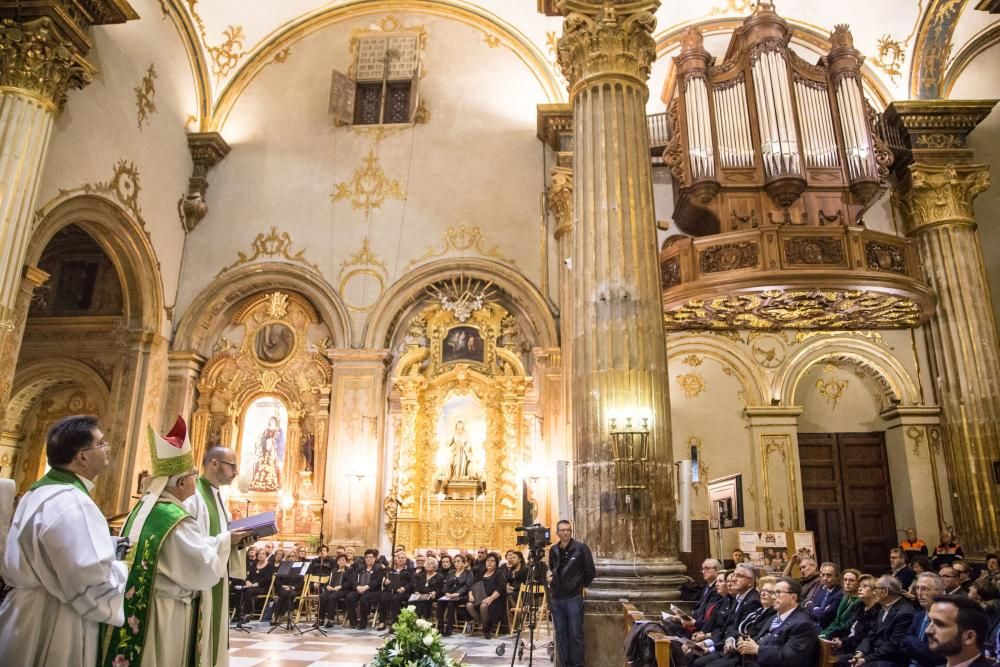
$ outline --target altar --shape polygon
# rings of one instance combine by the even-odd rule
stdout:
[[[407,348],[394,370],[393,380],[396,408],[389,413],[395,427],[389,435],[394,453],[390,492],[385,499],[386,531],[409,548],[474,549],[483,545],[507,548],[517,544],[514,528],[522,524],[521,474],[529,461],[524,403],[532,382],[513,343],[516,319],[497,303],[483,303],[476,309],[449,308],[447,299],[424,310],[414,320],[407,338]]]

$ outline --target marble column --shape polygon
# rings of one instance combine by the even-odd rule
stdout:
[[[926,279],[938,297],[937,310],[926,326],[940,405],[944,452],[954,503],[955,527],[968,555],[980,555],[1000,549],[1000,488],[994,476],[993,465],[1000,465],[1000,361],[996,323],[984,266],[982,248],[972,207],[974,198],[989,187],[989,165],[976,163],[965,138],[990,111],[997,100],[970,101],[896,102],[887,110],[886,120],[898,135],[897,176],[900,182],[893,195],[908,236],[914,239]]]
[[[95,68],[84,59],[91,46],[85,34],[90,25],[121,22],[139,17],[124,0],[92,0],[86,12],[66,12],[61,2],[53,0],[28,3],[0,3],[0,407],[0,419],[6,406],[20,345],[19,329],[24,323],[15,321],[15,311],[35,207],[35,200],[55,117],[64,104],[69,89],[83,87],[91,78]]]
[[[623,3],[566,0],[559,5],[565,16],[564,30],[558,46],[559,63],[569,83],[574,122],[573,133],[572,328],[565,343],[572,348],[574,536],[591,546],[599,575],[588,592],[587,613],[590,617],[620,614],[619,598],[645,603],[674,598],[683,566],[678,562],[667,370],[646,116],[647,78],[656,52],[652,34],[659,0],[635,0]],[[621,423],[629,416],[648,419],[648,480],[645,491],[631,494],[632,506],[627,507],[618,491],[609,428],[613,416]],[[611,664],[621,659],[607,653],[608,633],[588,631],[588,663]]]

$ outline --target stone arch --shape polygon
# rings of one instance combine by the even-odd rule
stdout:
[[[773,380],[770,390],[771,398],[780,400],[780,405],[793,406],[798,384],[809,368],[819,363],[832,360],[852,364],[867,374],[886,396],[889,404],[916,405],[921,403],[919,388],[910,374],[896,358],[872,342],[863,339],[832,337],[812,341],[793,353],[780,372]]]
[[[44,216],[33,231],[26,254],[25,265],[36,266],[46,247],[58,231],[71,224],[83,229],[104,251],[116,269],[123,293],[125,325],[129,328],[160,334],[165,319],[163,285],[159,262],[151,241],[145,228],[116,203],[98,195],[86,194],[73,197],[60,203]]]
[[[392,0],[355,0],[307,14],[281,27],[266,38],[252,51],[220,93],[213,109],[211,121],[212,129],[221,131],[237,100],[259,73],[272,62],[276,54],[313,32],[340,22],[366,15],[399,12],[400,4]],[[530,38],[513,25],[491,12],[464,0],[424,0],[411,11],[448,19],[497,35],[507,47],[515,53],[533,75],[550,103],[565,102],[566,91],[549,59]]]
[[[715,360],[732,368],[743,389],[748,406],[764,406],[770,404],[767,387],[767,382],[756,367],[748,363],[736,347],[719,337],[694,336],[675,341],[668,340],[668,364],[678,361],[681,357],[692,354],[701,355]]]
[[[559,345],[557,325],[553,309],[536,287],[517,271],[496,262],[479,258],[449,258],[428,263],[417,268],[395,283],[382,295],[371,311],[363,333],[363,347],[370,349],[389,347],[394,333],[401,323],[406,321],[420,302],[420,297],[428,285],[461,272],[467,276],[491,281],[509,296],[514,313],[523,324],[530,328],[535,346],[554,347]]]
[[[321,275],[307,268],[284,262],[268,262],[247,264],[221,275],[201,291],[188,306],[178,325],[172,349],[196,352],[206,357],[211,357],[211,346],[228,323],[230,314],[249,296],[258,292],[280,289],[300,294],[307,299],[316,310],[321,321],[329,328],[335,347],[350,347],[352,339],[351,322],[349,314],[341,298]]]

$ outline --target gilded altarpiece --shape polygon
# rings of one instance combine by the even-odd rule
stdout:
[[[397,364],[392,383],[399,397],[400,413],[395,420],[396,448],[389,495],[385,500],[388,535],[397,530],[396,542],[411,547],[514,547],[515,527],[521,524],[521,470],[526,457],[525,398],[532,383],[518,354],[504,346],[517,326],[515,318],[497,303],[487,303],[474,312],[455,312],[434,304],[420,313],[411,325],[407,348]]]
[[[239,462],[239,473],[227,500],[234,518],[267,511],[277,511],[281,539],[307,539],[320,534],[323,515],[321,491],[324,487],[327,438],[330,406],[331,368],[325,355],[327,339],[318,344],[309,339],[318,337],[319,319],[312,305],[297,294],[278,291],[253,296],[234,314],[229,331],[242,332],[242,341],[234,343],[224,336],[216,347],[216,353],[206,364],[199,379],[197,406],[193,419],[192,442],[198,459],[207,446],[218,443],[234,448]]]

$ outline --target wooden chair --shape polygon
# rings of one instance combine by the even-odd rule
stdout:
[[[268,603],[273,595],[275,579],[275,575],[273,575],[264,598],[260,614],[258,621],[263,621],[264,615],[267,609]],[[254,597],[259,599],[260,595],[259,594]]]
[[[529,608],[529,586],[526,584],[521,586],[517,598],[509,616],[510,625],[509,626],[511,634],[515,633],[518,626],[519,622],[523,622],[525,616]],[[553,634],[550,622],[547,594],[544,586],[538,586],[533,593],[540,594],[541,598],[537,612],[537,618],[545,623],[551,637]]]
[[[296,623],[300,622],[302,617],[303,609],[306,607],[307,619],[312,618],[313,619],[318,618],[319,596],[324,586],[330,581],[330,575],[306,575],[304,579],[303,588],[300,596],[296,614]]]
[[[670,642],[662,632],[649,632],[647,637],[654,642],[654,651],[657,667],[670,667],[671,663],[670,654]],[[633,624],[644,619],[644,614],[640,611],[631,603],[625,602],[623,605],[623,611],[624,629],[627,636]]]

